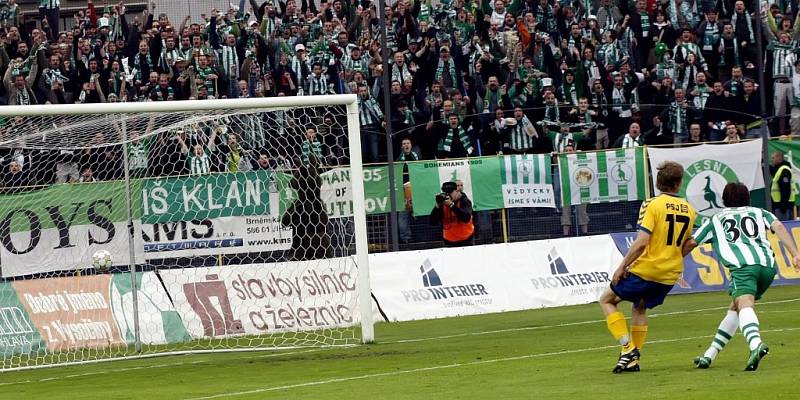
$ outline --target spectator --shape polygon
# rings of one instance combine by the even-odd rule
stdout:
[[[196,139],[190,150],[182,133],[177,134],[175,138],[178,142],[181,148],[181,152],[186,158],[186,165],[188,166],[189,172],[192,175],[207,174],[211,172],[212,159],[211,156],[216,148],[215,142],[217,137],[218,129],[213,129],[206,145]]]
[[[46,21],[47,25],[52,33],[49,38],[52,41],[56,41],[55,34],[59,32],[60,10],[60,4],[61,0],[41,0],[39,7],[39,16],[40,20]],[[93,11],[92,1],[88,0],[90,7]]]
[[[771,154],[770,172],[772,179],[770,187],[773,211],[778,218],[783,221],[794,219],[794,210],[796,194],[796,187],[793,181],[793,174],[791,165],[785,160],[783,152],[776,151]]]
[[[580,233],[584,235],[588,233],[588,227],[589,219],[587,211],[587,204],[581,204],[574,206],[567,204],[562,205],[561,220],[562,230],[564,236],[569,236],[570,234],[573,223],[573,210],[577,215],[577,219],[580,231]],[[571,140],[566,142],[562,152],[569,153],[575,153],[576,150],[574,141]]]
[[[674,143],[678,144],[687,142],[689,134],[688,129],[689,124],[693,118],[693,110],[690,108],[685,96],[685,91],[680,87],[675,89],[675,93],[674,101],[661,114],[661,120],[665,123],[667,128],[673,139]]]
[[[727,117],[734,104],[731,98],[725,92],[723,82],[716,81],[713,85],[713,90],[706,102],[703,112],[703,118],[706,123],[709,141],[720,141],[724,139],[724,131],[722,128],[722,123]]]
[[[79,181],[79,173],[78,162],[79,158],[74,150],[60,150],[56,156],[55,173],[55,184],[74,183]]]
[[[636,122],[632,122],[628,128],[628,133],[620,137],[614,145],[615,148],[631,148],[638,147],[644,145],[644,139],[641,133],[641,129],[640,124]]]
[[[153,141],[153,137],[149,137],[141,138],[137,132],[131,133],[131,142],[126,145],[126,150],[128,153],[128,162],[130,178],[142,178],[146,176],[148,171],[150,156],[150,149]]]
[[[727,144],[733,144],[740,143],[741,137],[740,139],[740,135],[739,128],[731,121],[727,121],[726,128],[725,127],[726,136],[723,142]]]
[[[414,238],[410,226],[413,209],[411,199],[411,191],[410,180],[407,161],[419,161],[420,157],[413,149],[411,140],[406,138],[401,141],[401,151],[397,158],[397,161],[403,162],[403,175],[404,205],[404,209],[398,212],[398,230],[400,239],[402,243],[407,244]]]
[[[436,204],[432,210],[430,216],[431,224],[441,224],[443,231],[443,239],[446,247],[458,247],[471,245],[474,232],[474,226],[472,222],[472,203],[466,194],[458,190],[456,182],[446,182],[442,184],[442,193],[436,196]]]
[[[457,115],[451,112],[447,119],[448,123],[438,134],[439,138],[437,148],[437,158],[453,158],[469,156],[473,154],[474,149],[472,145],[470,135],[460,123]]]
[[[82,167],[81,171],[81,175],[79,179],[80,184],[81,183],[89,183],[96,182],[96,179],[94,177],[93,171],[91,167],[87,165],[86,165]]]
[[[305,137],[301,145],[301,162],[305,165],[309,165],[312,159],[317,161],[315,162],[320,165],[325,165],[325,155],[327,152],[322,143],[318,137],[316,127],[308,127],[305,133]]]
[[[413,149],[411,139],[406,138],[401,141],[401,151],[397,158],[397,161],[407,162],[408,161],[418,161],[421,159],[417,153]],[[403,168],[407,170],[406,166]],[[408,174],[405,171],[404,174]]]
[[[21,58],[11,61],[5,73],[3,81],[7,93],[9,105],[30,105],[37,104],[36,96],[33,91],[34,84],[38,71],[38,57],[33,57],[31,64],[28,68]]]
[[[254,160],[251,160],[252,166],[252,170],[257,171],[270,171],[274,170],[278,168],[278,163],[269,156],[266,151],[261,151],[258,158]]]
[[[689,134],[688,143],[697,144],[701,143],[705,141],[702,132],[701,126],[699,122],[695,122],[690,125],[689,130]]]
[[[760,112],[754,112],[754,110],[761,110],[760,101],[760,95],[756,90],[756,86],[754,81],[750,79],[745,79],[743,87],[743,94],[739,97],[740,107],[740,111],[746,115],[743,121],[745,128],[747,138],[756,138],[761,137],[761,127],[762,121],[759,116]]]
[[[15,160],[11,160],[7,165],[7,170],[3,177],[3,185],[8,193],[14,193],[23,190],[25,187],[30,186],[30,181],[27,172],[22,170],[22,167],[19,162]]]
[[[533,124],[524,113],[522,107],[514,107],[514,118],[508,120],[506,129],[507,129],[508,144],[503,152],[509,154],[528,154],[534,152],[536,145],[536,141],[539,137]]]
[[[383,121],[383,113],[376,100],[371,97],[368,87],[364,85],[358,88],[359,116],[361,127],[361,132],[362,150],[365,162],[374,162],[378,161],[378,135],[380,126],[385,126],[385,121]]]
[[[577,108],[573,108],[570,112],[571,121],[575,124],[574,128],[580,131],[583,137],[588,138],[593,137],[597,138],[598,135],[605,135],[607,138],[607,131],[603,133],[599,133],[600,130],[605,130],[605,125],[599,122],[601,119],[597,111],[593,110],[589,107],[589,100],[585,97],[580,97]],[[602,142],[607,139],[604,138],[599,140],[595,139],[595,145],[597,149],[600,149],[598,142]]]

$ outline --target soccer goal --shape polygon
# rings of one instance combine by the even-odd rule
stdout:
[[[370,291],[358,108],[355,95],[223,100],[0,107],[0,163],[3,169],[0,190],[0,350],[3,356],[1,371],[125,358],[212,351],[242,351],[352,345],[374,341],[373,310]]]

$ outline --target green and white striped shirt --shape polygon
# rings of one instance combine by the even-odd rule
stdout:
[[[778,219],[770,212],[759,208],[749,207],[727,208],[705,221],[695,233],[693,238],[699,243],[711,243],[715,252],[723,265],[728,268],[735,269],[750,265],[758,265],[771,268],[775,268],[775,257],[770,243],[767,236],[767,231],[771,229],[771,224]]]
[[[206,174],[210,173],[210,163],[211,163],[209,151],[206,149],[201,156],[197,156],[192,152],[189,153],[187,157],[187,164],[190,170],[190,174],[194,175],[199,174]]]
[[[534,147],[534,136],[536,132],[534,126],[526,116],[524,116],[520,119],[518,119],[515,126],[511,127],[510,136],[510,148],[518,151],[530,149]]]
[[[359,105],[359,118],[361,126],[379,124],[383,120],[384,116],[379,105],[376,100],[370,97],[369,99],[365,100],[359,97],[358,103]]]
[[[789,65],[785,62],[789,55],[793,53],[794,49],[791,45],[784,45],[777,42],[773,42],[768,45],[768,49],[773,51],[773,66],[772,71],[773,77],[791,78],[793,67]]]

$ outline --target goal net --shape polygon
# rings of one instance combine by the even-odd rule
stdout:
[[[373,340],[363,188],[362,172],[356,96],[344,96],[18,107],[0,108],[0,349],[4,358],[0,371],[120,358],[191,352],[273,349],[350,345]],[[110,266],[94,256],[105,251],[111,254]]]

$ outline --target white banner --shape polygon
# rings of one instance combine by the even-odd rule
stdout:
[[[93,262],[92,255],[99,250],[111,250],[113,264],[125,266],[130,264],[129,238],[127,223],[104,220],[96,225],[75,225],[67,227],[42,229],[34,229],[10,233],[7,240],[0,248],[0,257],[3,277],[9,277],[58,271],[90,268]],[[135,245],[137,261],[144,259],[143,246],[141,241],[137,240]],[[137,222],[134,226],[138,233],[140,227]]]
[[[657,172],[657,166],[666,161],[675,161],[684,167],[684,178],[680,195],[685,197],[694,207],[700,218],[711,217],[723,208],[722,192],[726,183],[739,181],[745,184],[751,191],[764,188],[764,183],[761,166],[762,156],[762,143],[759,139],[737,144],[724,144],[714,145],[708,144],[684,148],[668,149],[648,148],[649,158],[653,182],[656,182]],[[655,194],[661,193],[656,189]]]
[[[288,250],[292,245],[292,229],[281,225],[279,218],[269,215],[255,216],[236,216],[194,221],[178,221],[143,225],[144,256],[146,260],[173,257],[188,257],[208,255],[246,253],[250,252]]]
[[[505,208],[526,207],[544,207],[555,208],[554,192],[552,182],[552,174],[550,166],[550,154],[539,154],[537,155],[518,155],[506,156],[501,159],[501,179],[503,198],[503,204]]]
[[[609,235],[468,247],[370,255],[370,267],[373,293],[390,321],[400,321],[446,317],[589,303],[596,300],[603,289],[610,284],[610,276],[622,258]]]
[[[359,321],[358,303],[356,292],[357,270],[351,258],[337,258],[302,262],[245,265],[207,268],[173,269],[160,272],[166,287],[185,326],[192,338],[246,335],[260,335],[286,331],[312,330],[351,326]]]

